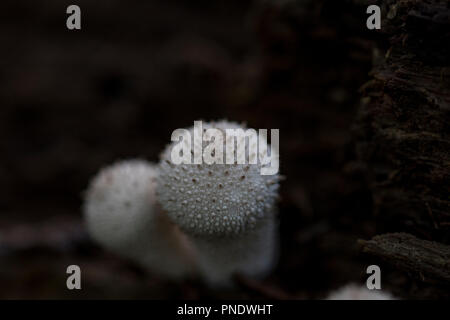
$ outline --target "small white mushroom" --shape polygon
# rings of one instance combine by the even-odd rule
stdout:
[[[362,286],[354,284],[349,284],[340,288],[335,291],[330,293],[326,299],[329,300],[396,300],[389,292],[373,289],[375,290],[369,290],[366,286]]]
[[[190,249],[184,236],[161,211],[157,204],[155,195],[157,171],[153,165],[145,161],[139,160],[131,160],[114,164],[100,171],[91,182],[86,194],[84,208],[84,213],[89,233],[94,240],[106,248],[112,251],[135,261],[157,273],[171,277],[179,277],[191,273]]]
[[[162,154],[159,167],[160,171],[158,178],[158,201],[174,223],[182,229],[193,243],[197,253],[199,268],[207,282],[213,285],[225,285],[229,283],[234,272],[238,272],[252,276],[262,276],[268,273],[275,264],[277,256],[277,231],[275,213],[275,205],[279,184],[278,175],[265,176],[260,174],[261,164],[184,164],[174,165],[171,160],[171,150],[174,144],[170,144]],[[237,124],[223,121],[221,122],[203,123],[204,129],[215,128],[223,131],[225,137],[225,129],[245,128]],[[195,141],[193,145],[200,145],[204,151],[206,144],[202,141]],[[249,158],[259,156],[250,152]],[[244,151],[249,154],[248,144]],[[259,149],[266,151],[266,145]],[[195,136],[191,127],[191,136]],[[228,156],[224,150],[224,157]],[[236,154],[239,148],[235,148]]]

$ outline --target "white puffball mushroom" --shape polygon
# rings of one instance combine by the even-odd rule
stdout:
[[[106,248],[118,254],[131,259],[159,274],[171,277],[180,277],[191,273],[190,248],[184,236],[160,209],[157,204],[155,195],[157,171],[154,165],[142,160],[129,160],[114,164],[101,170],[92,180],[85,196],[84,213],[89,233],[94,240]]]
[[[197,253],[199,268],[207,282],[213,285],[225,285],[229,283],[233,273],[238,272],[252,276],[262,276],[268,273],[276,261],[278,240],[275,203],[278,196],[279,175],[260,175],[260,164],[233,164],[173,164],[171,160],[171,151],[175,143],[171,143],[162,154],[159,169],[157,193],[159,203],[174,223],[182,229],[193,243]],[[211,128],[222,130],[224,137],[224,147],[223,154],[226,159],[225,140],[225,129],[246,129],[242,126],[232,122],[221,121],[219,122],[203,123],[204,130]],[[197,145],[202,146],[202,154],[207,144],[201,140],[193,142],[193,146]],[[266,152],[267,145],[262,145],[259,150]],[[245,153],[252,149],[246,144]],[[250,153],[248,159],[259,155]],[[193,128],[189,131],[194,138]],[[235,154],[240,149],[235,148]]]
[[[397,300],[391,294],[385,291],[375,289],[370,291],[366,286],[362,286],[354,284],[349,284],[330,293],[326,300]]]

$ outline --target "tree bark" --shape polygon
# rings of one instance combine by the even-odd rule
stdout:
[[[369,254],[379,257],[398,268],[409,273],[412,276],[424,282],[450,285],[450,246],[435,242],[419,239],[409,234],[403,233],[393,233],[376,236],[371,240],[367,241],[361,240],[359,242],[362,246],[362,251]]]
[[[400,1],[386,0],[381,2],[384,14],[380,32],[383,38],[378,43],[379,58],[371,73],[372,79],[362,87],[363,97],[356,128],[357,140],[357,153],[366,170],[368,182],[372,190],[375,212],[380,231],[408,231],[426,239],[440,241],[448,244],[450,240],[450,187],[450,69],[449,65],[450,49],[450,10],[448,1],[433,0],[429,1],[409,0]]]

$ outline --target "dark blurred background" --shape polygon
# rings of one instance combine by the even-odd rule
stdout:
[[[0,15],[0,287],[0,298],[309,298],[321,298],[330,290],[351,281],[365,283],[366,268],[372,261],[358,253],[356,239],[372,237],[377,232],[372,211],[372,198],[355,160],[352,127],[360,97],[358,90],[367,80],[374,56],[373,40],[375,36],[365,28],[365,7],[354,5],[352,1],[254,1],[244,0],[60,1],[3,0]],[[280,262],[271,276],[261,281],[242,280],[234,289],[212,291],[196,280],[175,283],[138,269],[135,265],[95,246],[86,235],[81,216],[82,194],[92,176],[101,168],[119,159],[140,157],[155,161],[175,128],[191,126],[196,119],[245,121],[252,128],[280,128],[281,173],[287,178],[282,182],[280,208],[282,247]],[[404,297],[421,292],[421,288],[387,266],[383,286]],[[82,291],[66,290],[66,266],[77,263],[82,269]],[[82,30],[70,32],[66,27],[66,8],[71,4],[80,5],[82,13]]]

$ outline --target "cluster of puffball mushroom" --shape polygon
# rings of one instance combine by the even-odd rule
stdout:
[[[162,153],[160,162],[155,164],[142,160],[131,160],[119,162],[103,169],[93,178],[86,193],[84,211],[89,233],[94,240],[104,247],[136,262],[156,273],[173,278],[180,278],[197,275],[210,285],[219,286],[231,284],[233,275],[237,273],[253,277],[263,277],[269,273],[277,261],[278,245],[278,232],[276,216],[276,202],[278,195],[279,175],[260,175],[261,164],[173,164],[170,157],[174,143],[170,143]],[[221,121],[204,124],[205,129],[212,128],[221,130],[241,128],[245,130],[244,126],[232,122]],[[250,158],[259,156],[250,154],[254,149],[246,146],[245,151]],[[266,152],[268,145],[256,149]],[[205,143],[200,140],[200,146],[205,149]]]

